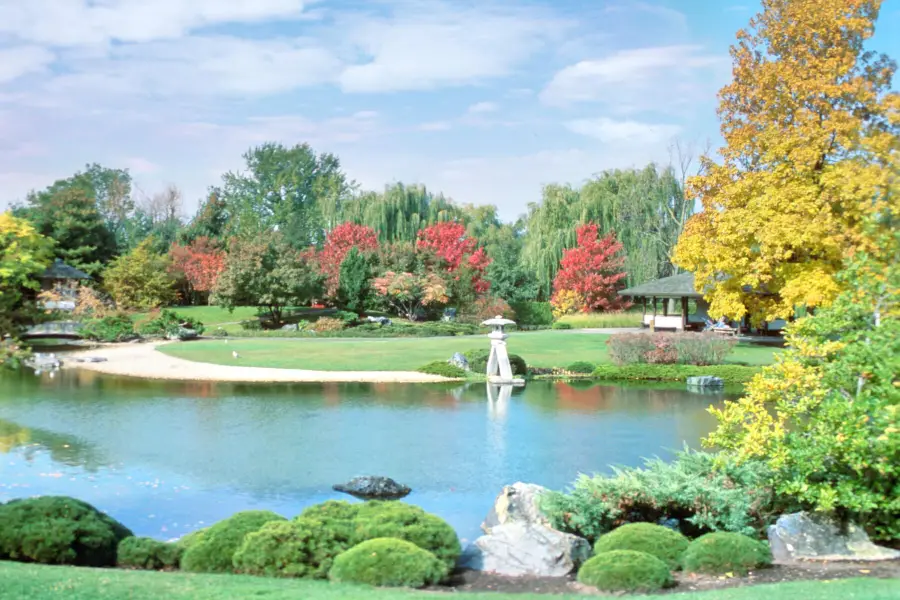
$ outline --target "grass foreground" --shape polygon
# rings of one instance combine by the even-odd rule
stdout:
[[[168,355],[192,361],[226,365],[336,371],[412,371],[430,362],[447,360],[456,352],[464,352],[474,349],[489,349],[489,343],[485,336],[462,336],[458,337],[355,339],[342,338],[320,339],[301,338],[287,339],[249,339],[205,340],[164,346],[159,349]],[[567,331],[514,332],[508,340],[509,352],[523,357],[530,366],[547,368],[567,366],[577,361],[585,361],[597,365],[610,364],[606,343],[610,335]],[[740,343],[725,362],[755,366],[771,364],[778,349]],[[237,352],[240,358],[234,358],[232,352]]]
[[[362,599],[385,600],[423,600],[441,595],[433,592],[389,589],[373,589],[319,581],[259,578],[250,576],[171,573],[51,566],[0,562],[0,598],[20,600],[47,600],[59,598],[70,600],[243,600],[247,598],[265,598],[269,600],[339,600]],[[800,598],[820,600],[895,600],[900,592],[900,580],[859,579],[797,582],[658,596],[637,596],[645,599],[698,600],[792,600]],[[465,600],[546,600],[548,595],[492,593],[462,593]],[[552,596],[553,598],[574,600],[584,595]]]

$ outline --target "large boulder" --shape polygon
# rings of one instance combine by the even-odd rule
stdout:
[[[872,543],[865,531],[856,525],[851,523],[844,527],[829,514],[800,512],[783,515],[768,530],[768,537],[774,560],[782,562],[809,559],[823,561],[873,561],[890,560],[900,558],[900,551],[882,547]]]
[[[199,338],[199,335],[197,331],[193,329],[180,326],[176,330],[166,334],[166,339],[173,341],[185,341]]]
[[[460,353],[454,353],[450,360],[448,362],[449,364],[457,367],[466,371],[470,371],[470,367],[468,361],[464,355]]]
[[[687,386],[694,388],[719,388],[724,387],[724,380],[721,378],[713,376],[696,376],[687,378]]]
[[[517,483],[505,487],[496,500],[482,527],[486,534],[467,547],[460,560],[460,566],[467,569],[489,572],[500,575],[511,576],[563,577],[575,571],[591,554],[591,546],[585,539],[553,529],[539,507],[538,500],[545,488],[533,484]]]
[[[408,495],[411,491],[409,487],[398,483],[391,478],[378,476],[363,476],[356,477],[344,484],[337,484],[333,486],[334,490],[339,492],[346,493],[361,499],[372,499],[391,500],[403,498]]]

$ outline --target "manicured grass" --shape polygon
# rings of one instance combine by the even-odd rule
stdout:
[[[244,600],[248,598],[264,598],[268,600],[363,600],[424,600],[443,596],[434,592],[365,588],[318,581],[274,579],[229,575],[208,575],[62,567],[0,562],[0,597],[18,600],[47,600],[61,598],[68,600]],[[793,600],[801,598],[820,600],[895,600],[900,592],[900,580],[850,579],[822,582],[798,582],[734,588],[716,591],[639,597],[651,600]],[[467,593],[452,595],[470,600],[536,600],[585,598],[581,595],[552,596],[531,594]]]
[[[160,350],[170,355],[189,360],[219,364],[264,367],[349,371],[414,370],[430,362],[449,359],[454,353],[490,347],[485,335],[457,337],[368,339],[232,339],[227,343],[223,340],[208,340],[163,346]],[[539,367],[561,367],[580,360],[600,364],[609,364],[606,342],[608,335],[559,331],[515,332],[508,340],[509,351],[523,357],[529,365]],[[739,345],[726,362],[732,363],[767,364],[773,361],[774,348]],[[231,355],[235,350],[241,356],[236,359]]]
[[[203,323],[206,328],[210,329],[222,324],[229,323],[235,323],[243,320],[256,319],[257,307],[236,307],[232,313],[223,308],[216,306],[177,306],[166,309],[176,312],[177,314],[196,319]],[[147,312],[135,314],[135,319],[139,319],[147,315]]]
[[[637,327],[641,326],[642,312],[617,312],[615,313],[581,313],[566,315],[559,319],[559,322],[566,323],[577,329],[584,328],[616,328]]]

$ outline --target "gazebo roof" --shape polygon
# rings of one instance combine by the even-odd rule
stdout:
[[[622,296],[641,297],[676,298],[686,297],[691,298],[702,298],[702,294],[696,291],[694,284],[694,278],[693,274],[688,272],[675,275],[648,282],[634,287],[619,291],[618,295]]]
[[[52,265],[46,269],[44,273],[40,277],[40,279],[57,279],[62,280],[71,279],[91,279],[90,275],[80,270],[63,263],[60,259],[56,259]]]

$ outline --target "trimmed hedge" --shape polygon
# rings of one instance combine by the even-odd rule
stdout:
[[[741,384],[748,383],[757,373],[761,372],[761,367],[737,365],[714,365],[710,366],[678,365],[644,364],[622,366],[604,365],[599,366],[591,373],[594,378],[606,380],[672,381],[685,381],[688,377],[708,375],[722,378],[726,384]]]
[[[442,361],[434,361],[423,366],[416,370],[419,372],[444,377],[457,379],[466,377],[466,371],[458,366]]]
[[[768,544],[740,534],[725,532],[717,532],[702,536],[691,542],[683,558],[683,565],[686,572],[716,575],[728,573],[736,573],[743,576],[753,569],[770,566],[772,562],[772,555]]]
[[[167,543],[148,537],[136,537],[132,536],[124,539],[119,543],[117,551],[117,563],[119,567],[144,570],[152,570],[175,569],[179,567],[181,556],[184,551],[183,547],[173,543]]]
[[[336,539],[330,527],[324,522],[308,518],[300,518],[293,521],[270,521],[257,531],[247,534],[233,558],[234,570],[239,573],[275,577],[295,577],[326,578],[335,558],[347,549],[347,545]]]
[[[486,373],[488,360],[490,355],[490,350],[480,349],[475,349],[464,354],[469,364],[470,370],[475,373],[482,374]],[[526,362],[521,356],[513,354],[509,354],[509,359],[513,374],[517,376],[526,376],[528,371]]]
[[[591,374],[596,369],[596,365],[585,361],[579,361],[569,365],[565,370],[570,373],[579,374]]]
[[[329,577],[336,582],[366,584],[375,586],[419,588],[438,583],[446,577],[448,572],[447,566],[431,553],[407,541],[391,538],[376,538],[362,543],[343,553],[336,558]]]
[[[557,321],[552,324],[551,329],[556,330],[569,330],[573,329],[572,325],[564,322]]]
[[[403,539],[431,552],[447,566],[448,571],[454,567],[461,552],[459,540],[454,529],[442,519],[425,511],[421,508],[398,501],[372,501],[352,504],[342,501],[329,501],[304,510],[296,519],[314,519],[323,522],[332,532],[336,540],[343,542],[349,548],[371,539],[388,537]]]
[[[578,581],[583,584],[595,587],[603,591],[618,592],[653,592],[674,584],[671,574],[665,563],[655,556],[642,552],[630,550],[615,550],[597,555],[585,562],[578,571]]]
[[[509,304],[516,315],[517,324],[527,326],[544,326],[551,325],[554,320],[552,312],[552,305],[548,302],[515,302]]]
[[[683,555],[690,542],[685,536],[678,532],[659,525],[648,523],[631,523],[619,527],[611,532],[600,537],[595,546],[595,554],[617,550],[630,550],[648,553],[660,559],[672,570],[680,569]]]
[[[233,572],[233,556],[243,542],[246,535],[259,530],[267,523],[273,521],[285,521],[285,518],[270,511],[253,510],[240,512],[209,527],[196,543],[190,544],[183,556],[181,566],[183,570],[194,572]]]
[[[45,496],[36,498],[16,499],[0,506],[0,560],[99,567],[115,566],[118,543],[133,534],[128,528],[89,504],[73,498],[61,496]]]

